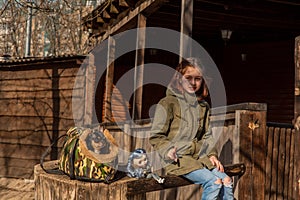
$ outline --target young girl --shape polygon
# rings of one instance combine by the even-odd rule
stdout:
[[[209,200],[222,199],[233,200],[233,196],[232,181],[230,177],[225,174],[223,166],[217,157],[217,153],[214,147],[215,142],[213,138],[209,123],[209,105],[204,99],[208,94],[208,89],[205,80],[205,71],[198,58],[189,58],[184,60],[179,64],[166,92],[166,96],[158,103],[155,114],[151,131],[150,142],[154,148],[161,156],[164,163],[167,174],[182,175],[196,184],[201,184],[203,188],[202,196],[202,200]]]

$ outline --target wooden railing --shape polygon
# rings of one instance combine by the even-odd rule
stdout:
[[[219,151],[219,155],[224,164],[243,163],[246,165],[246,171],[242,178],[235,177],[234,184],[234,190],[236,199],[264,199],[265,194],[264,190],[265,184],[265,171],[266,161],[265,157],[266,147],[266,140],[265,136],[266,128],[266,114],[267,108],[266,104],[254,103],[244,103],[212,109],[211,121],[213,132],[217,140],[216,146]],[[118,141],[123,150],[129,153],[134,149],[140,147],[144,148],[149,152],[154,152],[148,140],[149,136],[149,131],[151,127],[151,120],[147,121],[141,121],[138,123],[132,124],[124,122],[117,124],[107,124],[105,125],[111,132]],[[193,185],[180,187],[152,193],[146,195],[156,195],[162,199],[179,198],[188,197],[188,199],[199,199],[200,194],[199,191],[200,186]],[[154,153],[151,160],[155,170],[162,168],[156,160],[160,160],[158,155]],[[120,157],[120,162],[127,163],[128,154]]]

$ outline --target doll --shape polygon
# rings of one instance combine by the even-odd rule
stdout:
[[[159,183],[164,183],[164,179],[160,177],[156,174],[152,172],[151,166],[149,161],[145,150],[141,148],[138,148],[131,153],[128,159],[127,170],[127,174],[129,177],[140,178],[153,178]]]

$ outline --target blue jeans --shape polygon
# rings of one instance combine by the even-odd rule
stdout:
[[[232,200],[234,199],[233,192],[233,186],[232,179],[230,184],[221,184],[215,183],[218,179],[225,180],[223,179],[227,176],[225,173],[221,172],[216,169],[210,170],[206,168],[196,170],[184,175],[183,176],[196,184],[201,184],[203,188],[202,196],[202,200],[215,200],[219,199],[224,200]]]

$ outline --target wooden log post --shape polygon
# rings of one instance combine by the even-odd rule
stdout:
[[[261,199],[265,199],[265,192],[266,158],[265,160],[266,154],[266,105],[262,104],[245,104],[240,106],[240,110],[236,110],[236,130],[235,135],[233,138],[233,147],[234,155],[233,162],[240,162],[244,163],[246,167],[246,171],[242,179],[238,182],[239,191],[243,191],[243,193],[238,194],[238,199],[248,200]]]
[[[73,115],[73,119],[75,122],[76,126],[81,126],[88,125],[92,123],[93,115],[94,97],[93,99],[95,92],[95,80],[96,72],[95,59],[93,54],[89,54],[88,61],[86,59],[78,71],[73,88],[72,99],[72,105]]]
[[[104,122],[109,122],[113,121],[112,114],[112,108],[111,104],[112,100],[113,82],[114,78],[114,69],[115,49],[115,42],[114,38],[110,36],[108,39],[107,65],[106,72],[105,88],[104,107]]]
[[[294,182],[295,187],[294,192],[294,199],[300,200],[300,167],[299,169],[300,163],[300,148],[299,144],[300,138],[300,131],[296,131],[295,134],[295,139],[294,154],[295,152],[294,161],[294,178],[295,178],[293,182]]]
[[[180,55],[179,62],[181,62],[182,58],[186,58],[191,56],[192,52],[192,46],[190,38],[188,38],[192,36],[193,18],[193,0],[182,0],[181,7],[181,13],[180,32]]]
[[[236,199],[250,200],[259,199],[264,199],[265,190],[266,158],[267,147],[266,142],[266,116],[267,108],[266,104],[256,103],[242,103],[223,107],[213,108],[212,112],[211,121],[212,127],[226,130],[221,131],[220,142],[218,149],[226,152],[225,159],[222,152],[221,160],[226,164],[227,161],[234,163],[244,163],[246,168],[245,173],[238,181],[233,181],[237,184],[234,187],[234,195]],[[226,143],[228,142],[232,143],[229,147],[229,151],[226,150]]]
[[[134,85],[134,94],[133,105],[132,118],[135,120],[141,119],[142,111],[142,101],[143,87],[144,67],[145,46],[146,38],[146,29],[145,31],[146,25],[146,18],[144,15],[140,14],[138,16],[137,28],[138,27],[137,31],[136,48],[135,64]]]
[[[86,125],[88,125],[92,123],[93,116],[93,112],[94,100],[95,90],[94,92],[95,84],[95,76],[96,72],[95,59],[93,54],[90,54],[89,58],[89,62],[85,72],[85,93],[84,118],[83,124]]]
[[[294,49],[295,55],[295,100],[294,107],[295,113],[295,117],[300,114],[300,36],[299,36],[295,38],[295,51]],[[299,145],[295,145],[294,150],[295,155],[294,160],[294,166],[295,166],[294,171],[294,175],[295,181],[294,179],[293,191],[292,191],[294,200],[295,199],[300,199],[300,168],[299,170],[300,162],[300,149]],[[300,131],[296,129],[295,136],[295,141],[299,143],[300,139]]]

